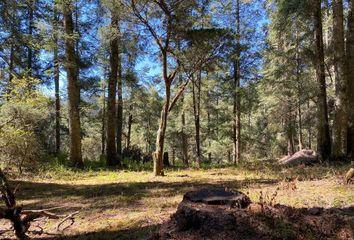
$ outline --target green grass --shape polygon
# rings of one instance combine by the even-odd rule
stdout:
[[[79,210],[80,212],[71,228],[63,233],[66,239],[142,239],[148,234],[157,229],[160,224],[169,219],[170,214],[174,213],[185,192],[195,189],[210,186],[223,186],[233,190],[240,190],[248,194],[253,201],[259,201],[261,194],[264,201],[270,201],[276,191],[276,196],[272,203],[278,203],[298,207],[320,206],[325,207],[341,207],[354,203],[353,185],[343,185],[341,178],[349,166],[322,166],[287,168],[282,168],[271,162],[259,162],[255,161],[235,167],[231,166],[226,166],[215,168],[205,166],[201,170],[180,168],[166,169],[166,177],[154,177],[147,167],[132,167],[136,171],[124,170],[111,170],[103,168],[90,168],[83,171],[76,171],[59,165],[40,174],[26,176],[18,179],[21,185],[21,190],[18,194],[19,203],[23,204],[26,208],[36,208],[62,206],[61,213],[67,213]],[[46,230],[51,232],[56,223],[48,220]],[[288,234],[287,227],[283,225],[282,234]],[[297,179],[290,184],[284,179]]]

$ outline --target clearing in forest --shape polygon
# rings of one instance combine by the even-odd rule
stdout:
[[[119,171],[110,171],[106,170],[75,172],[67,171],[59,173],[50,172],[39,177],[27,177],[18,181],[21,185],[18,195],[19,203],[30,209],[43,208],[64,207],[57,212],[67,213],[79,210],[74,224],[68,229],[60,233],[54,231],[56,222],[49,220],[42,220],[33,224],[30,230],[38,230],[35,225],[41,225],[46,233],[61,234],[59,235],[43,235],[34,237],[50,239],[145,239],[152,235],[162,224],[170,219],[170,215],[174,213],[184,194],[189,191],[206,187],[221,186],[231,190],[239,190],[249,195],[252,201],[257,202],[261,201],[267,204],[282,204],[298,208],[307,207],[341,208],[354,203],[354,186],[342,184],[343,173],[349,166],[336,167],[316,166],[308,167],[286,168],[275,167],[272,163],[266,162],[249,163],[245,166],[204,169],[169,169],[164,177],[153,177],[151,172]],[[5,220],[0,220],[0,231],[4,230],[10,226]],[[12,232],[1,235],[11,237]]]

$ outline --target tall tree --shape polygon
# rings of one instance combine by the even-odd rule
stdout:
[[[27,48],[28,53],[27,58],[27,67],[31,76],[32,73],[33,57],[33,51],[32,42],[33,38],[34,20],[34,15],[35,9],[36,3],[35,5],[35,0],[29,0],[28,3],[28,30],[29,42]]]
[[[354,93],[353,95],[354,89],[354,0],[349,0],[348,13],[348,21],[347,34],[346,38],[347,38],[346,44],[347,66],[347,70],[348,92],[347,90],[348,98],[347,97],[348,104],[348,155],[352,162],[354,159],[354,108],[351,106],[354,102]]]
[[[70,159],[72,163],[76,167],[81,168],[84,166],[82,158],[81,128],[80,119],[80,111],[79,107],[80,101],[80,86],[78,76],[77,57],[75,49],[75,40],[73,19],[72,10],[73,6],[71,0],[64,0],[62,5],[63,11],[63,17],[65,33],[65,38],[66,60],[65,65],[67,73],[67,77],[69,113],[70,146]]]
[[[193,107],[193,111],[195,127],[195,140],[196,144],[197,164],[199,168],[201,165],[202,158],[201,147],[201,141],[200,137],[201,123],[200,116],[201,118],[201,89],[202,83],[201,85],[202,77],[202,71],[200,70],[197,75],[192,84],[192,93]]]
[[[334,57],[333,61],[334,65],[335,77],[335,115],[333,124],[332,145],[332,158],[335,159],[346,156],[347,148],[347,93],[346,95],[347,87],[347,81],[345,71],[345,59],[344,28],[343,5],[343,0],[333,0],[333,35]]]
[[[118,66],[118,77],[117,88],[118,86],[117,93],[117,120],[116,118],[117,124],[117,134],[116,138],[117,152],[117,159],[120,163],[122,159],[122,144],[123,124],[123,84],[122,63],[122,58],[120,52],[122,48],[122,42],[120,39],[120,31],[119,22],[117,28],[118,36]]]
[[[240,33],[241,35],[240,28],[240,0],[236,0],[236,24],[235,55],[234,64],[233,69],[234,67],[233,96],[233,160],[234,164],[238,164],[240,160],[241,156],[240,144],[241,130],[241,105],[240,107],[241,102],[240,93],[241,93],[240,88],[241,69],[240,64],[241,52]]]
[[[60,72],[59,63],[60,65],[59,58],[59,48],[58,33],[59,29],[58,26],[59,22],[59,18],[57,8],[57,7],[54,3],[53,10],[53,34],[54,50],[54,54],[53,58],[54,66],[53,72],[55,92],[55,151],[57,155],[60,151],[61,147],[61,139],[60,132],[61,122],[60,124],[61,118],[61,114],[60,93]]]
[[[322,19],[321,6],[321,0],[313,0],[313,15],[315,35],[315,57],[316,75],[318,86],[317,112],[317,150],[322,160],[329,160],[331,153],[331,144],[329,130],[328,112],[327,105],[326,81],[325,76],[324,48],[323,41]]]
[[[141,10],[138,9],[137,5],[135,0],[131,0],[131,6],[136,17],[143,23],[150,33],[154,39],[160,51],[160,56],[162,64],[162,74],[164,85],[164,91],[165,97],[164,104],[163,108],[161,112],[159,128],[157,133],[156,144],[156,150],[153,154],[154,160],[154,176],[160,176],[164,175],[163,168],[163,163],[164,143],[166,131],[168,115],[171,102],[171,89],[172,83],[179,69],[179,66],[173,71],[169,74],[170,64],[169,60],[171,52],[170,51],[170,46],[172,38],[173,9],[171,9],[171,6],[176,5],[178,1],[173,1],[169,5],[165,0],[160,1],[156,1],[153,7],[157,7],[162,15],[162,29],[157,29],[164,32],[163,36],[165,37],[160,37],[158,31],[152,27],[151,23],[145,16],[141,15]]]
[[[113,9],[111,12],[111,27],[113,34],[110,40],[110,73],[108,83],[108,88],[107,111],[107,144],[106,148],[107,160],[107,166],[113,166],[118,165],[117,153],[116,142],[117,118],[116,113],[116,102],[117,86],[119,57],[118,40],[118,33],[117,33],[119,21],[117,13]]]

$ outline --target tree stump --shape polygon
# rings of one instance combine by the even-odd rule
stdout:
[[[183,231],[190,229],[199,229],[202,231],[207,232],[211,230],[227,230],[234,229],[236,225],[236,219],[232,212],[237,208],[246,208],[251,202],[248,196],[240,192],[234,192],[228,191],[223,188],[210,188],[189,192],[184,195],[183,201],[179,205],[176,213],[172,217],[176,223],[178,230]]]
[[[352,168],[346,173],[345,178],[345,183],[348,184],[351,182],[353,182],[354,178],[354,168]]]

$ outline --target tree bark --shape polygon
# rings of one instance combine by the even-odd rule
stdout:
[[[348,89],[347,93],[348,95],[347,99],[348,107],[348,143],[347,147],[348,152],[348,156],[351,161],[354,161],[354,108],[350,107],[354,102],[354,45],[354,0],[348,0],[349,5],[348,20],[346,48],[347,52],[347,73]]]
[[[333,126],[332,143],[332,159],[336,159],[345,157],[347,152],[347,92],[347,83],[345,71],[345,63],[344,28],[343,5],[343,0],[333,0],[333,34],[334,56],[335,84],[335,110]]]
[[[132,119],[133,117],[131,113],[130,114],[128,120],[128,128],[127,141],[126,148],[128,149],[130,148],[131,136]]]
[[[117,96],[118,100],[117,105],[117,120],[116,118],[117,124],[117,136],[116,140],[117,148],[117,156],[118,164],[121,164],[122,158],[122,143],[123,123],[123,98],[122,93],[123,95],[122,89],[123,85],[122,72],[122,66],[120,54],[118,51],[118,87]],[[121,43],[119,39],[118,45],[119,43],[118,47]],[[118,28],[119,30],[119,25]]]
[[[80,91],[76,58],[75,46],[75,42],[73,34],[73,23],[71,5],[71,1],[65,1],[63,4],[64,26],[65,31],[66,35],[65,41],[66,55],[66,67],[68,83],[68,90],[69,112],[69,118],[70,140],[70,159],[75,167],[82,168],[83,166],[81,147],[81,135],[80,112],[79,108],[80,100]]]
[[[201,85],[201,72],[200,70],[199,74],[196,79],[193,83],[192,87],[193,99],[193,110],[194,114],[195,130],[196,151],[197,157],[197,164],[199,168],[201,165],[201,156],[200,137],[200,97],[201,89],[200,91]],[[197,88],[197,90],[194,89]]]
[[[108,86],[107,112],[107,130],[106,128],[107,134],[107,144],[106,148],[107,166],[115,166],[118,164],[116,144],[116,132],[117,122],[116,115],[117,117],[116,110],[116,101],[117,85],[119,57],[118,46],[118,37],[116,32],[114,31],[118,29],[119,20],[118,22],[118,16],[112,12],[111,27],[113,29],[114,35],[110,40],[110,72]]]
[[[308,130],[307,128],[308,132],[308,145],[309,149],[312,149],[312,131],[311,126],[312,125],[308,124]],[[308,98],[307,105],[307,110],[310,111],[310,101]]]
[[[317,150],[321,160],[329,160],[331,151],[331,144],[329,130],[329,128],[327,102],[326,84],[325,73],[324,53],[323,44],[322,16],[321,11],[321,0],[313,0],[314,5],[313,8],[313,13],[315,29],[315,54],[316,72],[316,76],[318,84],[317,114],[317,129],[318,133],[317,138]]]
[[[188,139],[187,135],[185,131],[186,125],[185,112],[183,108],[182,111],[181,119],[182,125],[181,134],[182,146],[182,150],[183,162],[185,166],[187,166],[189,165],[188,152]],[[181,99],[182,105],[183,107],[184,97],[185,96],[181,96]]]
[[[55,140],[56,138],[55,147],[55,153],[58,155],[60,152],[61,145],[60,126],[61,113],[60,96],[60,90],[59,73],[60,75],[59,68],[59,62],[58,47],[59,49],[58,42],[58,14],[56,10],[55,10],[54,11],[53,29],[54,33],[53,35],[54,41],[54,66],[53,73],[54,77],[55,93]]]
[[[163,158],[164,142],[167,124],[168,112],[170,102],[171,88],[170,90],[171,85],[169,80],[165,79],[165,101],[163,108],[161,112],[159,130],[158,128],[156,143],[156,150],[153,155],[154,163],[154,175],[157,176],[164,176],[163,167]],[[166,60],[167,62],[167,58],[166,56]]]
[[[102,157],[105,153],[106,149],[106,86],[105,79],[102,85],[103,96],[102,107],[102,120],[101,137],[101,153]]]
[[[186,131],[185,133],[186,123],[184,107],[184,95],[182,92],[181,99],[182,110],[181,119],[182,126],[181,131],[181,146],[183,162],[185,166],[187,166],[189,165],[188,152],[188,137]],[[183,76],[179,75],[179,82],[182,83],[182,77]]]
[[[298,91],[297,92],[298,101],[297,105],[298,111],[298,147],[300,152],[303,148],[303,131],[301,103],[301,99],[302,85],[300,78],[301,70],[301,60],[299,54],[299,41],[298,30],[296,27],[296,78]]]
[[[239,164],[241,157],[240,145],[241,123],[240,119],[241,115],[240,110],[240,76],[241,78],[240,71],[241,71],[240,64],[240,57],[241,53],[240,44],[240,1],[238,0],[236,2],[236,53],[234,65],[234,73],[233,92],[234,90],[233,99],[233,116],[234,120],[233,125],[233,160],[234,164]]]
[[[294,135],[293,114],[290,112],[291,110],[288,113],[288,115],[286,121],[286,127],[287,143],[287,152],[288,156],[292,156],[295,152],[294,141]],[[290,110],[290,103],[288,103],[289,108]]]
[[[28,53],[27,58],[27,68],[31,77],[32,73],[32,67],[33,53],[32,44],[33,36],[34,20],[35,2],[35,0],[29,0],[28,5],[28,14],[29,18],[28,19],[28,28],[29,42],[27,45],[27,49]]]

